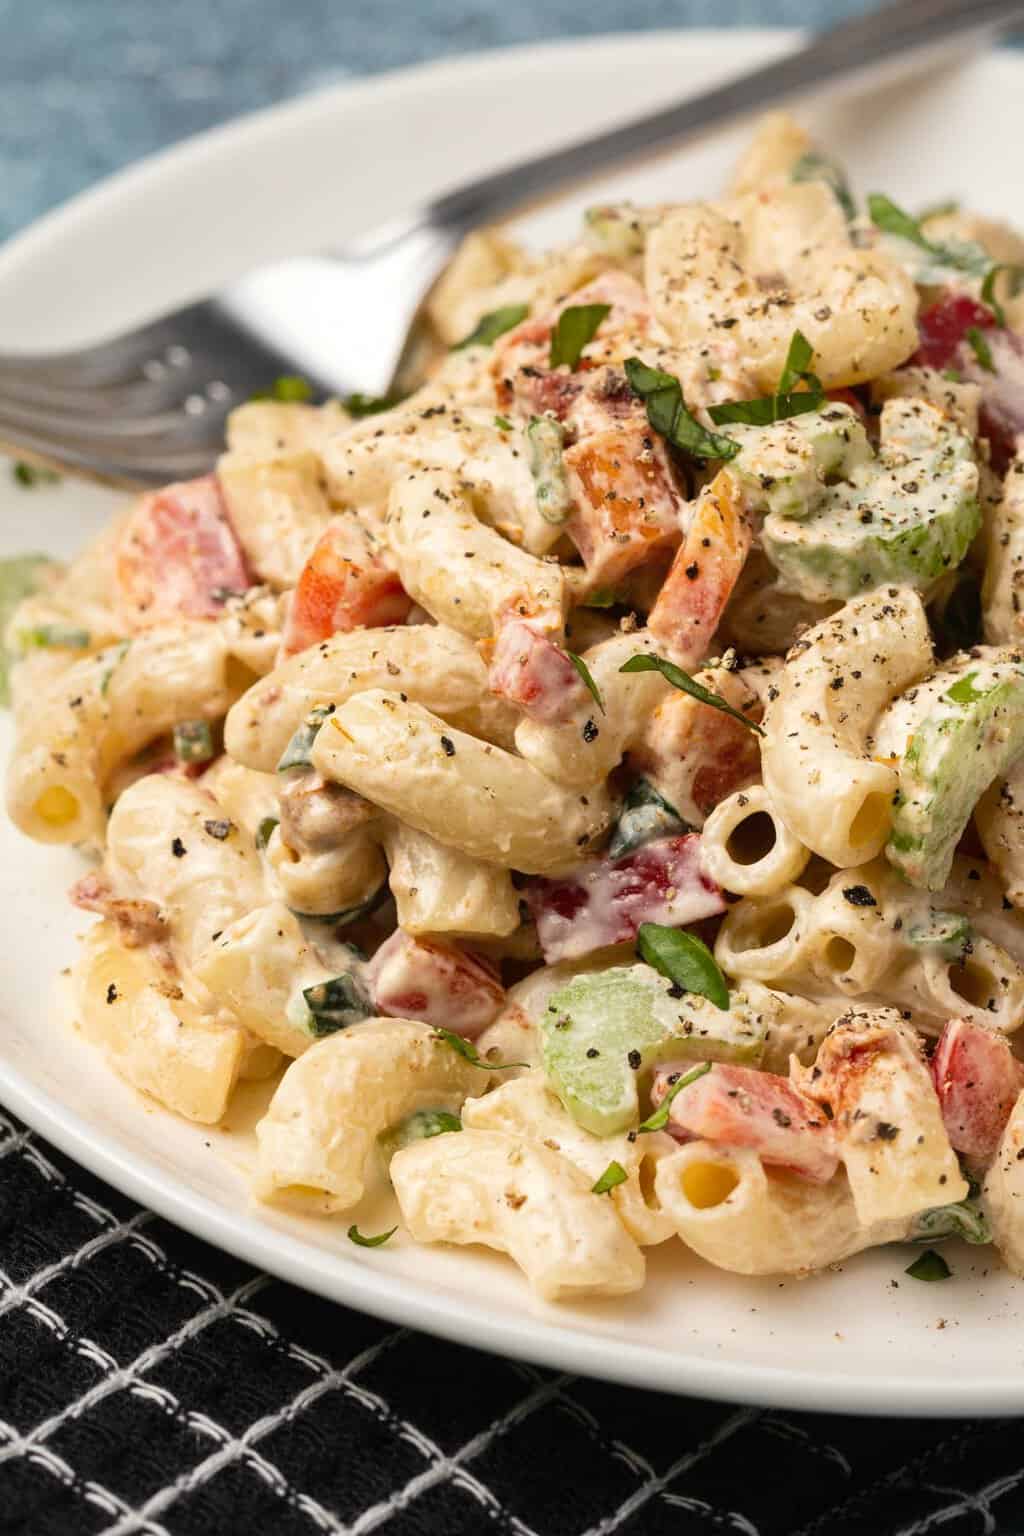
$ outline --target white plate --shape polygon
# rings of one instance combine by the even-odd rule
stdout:
[[[65,904],[64,890],[82,867],[75,853],[32,846],[0,825],[0,906],[5,918],[0,992],[0,1097],[32,1126],[111,1183],[197,1234],[287,1279],[342,1302],[459,1340],[547,1364],[671,1391],[830,1411],[937,1414],[1008,1413],[1024,1409],[1024,1289],[976,1249],[954,1254],[955,1279],[933,1286],[904,1279],[907,1249],[878,1250],[809,1282],[750,1282],[713,1270],[671,1245],[652,1251],[647,1289],[618,1303],[554,1308],[533,1302],[510,1264],[475,1251],[416,1248],[398,1238],[380,1252],[357,1251],[345,1238],[345,1223],[317,1223],[268,1214],[249,1205],[241,1170],[248,1155],[244,1108],[232,1116],[236,1130],[211,1132],[180,1122],[128,1091],[62,1021],[49,981],[69,960],[82,919]],[[436,65],[310,97],[213,132],[132,169],[45,219],[0,252],[0,345],[48,348],[89,339],[209,288],[258,259],[316,249],[498,162],[584,133],[599,123],[670,100],[690,81],[708,82],[786,45],[786,35],[728,31],[624,37],[511,51]],[[809,112],[813,127],[846,158],[861,186],[883,188],[912,206],[962,193],[977,207],[1024,219],[1015,149],[1024,139],[1024,57],[994,55],[919,83]],[[68,555],[112,510],[114,498],[93,488],[13,490],[5,474],[0,499],[0,545],[5,553],[41,546]],[[530,235],[546,239],[568,233],[582,204],[629,184],[640,199],[715,192],[743,135],[732,133],[628,178],[618,177],[530,221]]]

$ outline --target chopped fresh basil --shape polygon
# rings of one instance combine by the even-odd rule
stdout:
[[[39,589],[44,573],[54,566],[47,556],[39,554],[28,554],[0,561],[0,637],[4,634],[11,617],[20,603]],[[8,666],[10,658],[0,643],[0,707],[8,704]]]
[[[482,315],[471,332],[450,349],[454,351],[460,350],[476,345],[489,346],[503,334],[520,324],[529,314],[529,306],[523,303],[508,305]]]
[[[470,1063],[485,1070],[496,1071],[526,1067],[530,1064],[523,1062],[492,1064],[483,1060],[472,1043],[454,1032],[437,1026],[434,1031],[434,1038],[448,1046]]]
[[[24,488],[32,488],[38,485],[57,484],[61,482],[61,476],[51,468],[41,465],[29,463],[25,461],[17,461],[12,466],[12,476],[16,483]]]
[[[402,392],[393,392],[378,397],[356,392],[342,399],[342,405],[350,415],[358,419],[381,413],[391,409],[403,401],[406,397]]]
[[[263,401],[267,400],[285,403],[307,403],[312,397],[314,392],[310,383],[300,376],[284,375],[276,378],[270,388],[256,393],[250,397],[253,401]]]
[[[709,414],[717,426],[730,423],[760,425],[767,425],[822,408],[826,397],[821,381],[809,368],[813,355],[813,347],[798,329],[792,338],[776,393],[770,397],[726,403],[709,407]],[[803,382],[807,388],[798,391],[795,386]]]
[[[928,1282],[943,1280],[951,1276],[951,1270],[943,1257],[933,1249],[927,1249],[910,1265],[906,1268],[905,1273],[916,1280]]]
[[[995,294],[995,285],[999,275],[1004,272],[1011,275],[1011,286],[1014,297],[1020,290],[1021,284],[1024,283],[1024,266],[1013,263],[994,263],[989,269],[982,284],[981,298],[992,310],[1000,326],[1006,327],[1006,316],[1001,302]]]
[[[310,1034],[317,1038],[332,1034],[372,1015],[373,1007],[369,997],[350,972],[337,976],[303,989],[302,993],[309,1015],[307,1025]]]
[[[597,588],[586,597],[579,602],[578,606],[593,609],[605,609],[616,605],[620,600],[618,595],[612,588]]]
[[[583,349],[593,338],[602,323],[611,311],[611,305],[597,303],[568,307],[561,312],[551,335],[549,362],[551,369],[564,364],[572,371],[578,366]]]
[[[277,817],[268,816],[261,819],[258,826],[255,840],[257,849],[264,850],[267,846],[274,829],[280,824]]]
[[[871,219],[875,226],[884,232],[913,244],[924,251],[935,265],[963,271],[977,277],[986,276],[992,261],[982,247],[972,242],[939,243],[930,241],[921,229],[919,221],[914,219],[886,196],[872,193],[868,198],[868,208]]]
[[[688,830],[687,824],[675,809],[646,778],[641,777],[630,786],[608,844],[608,857],[614,861],[623,857],[653,839],[679,835]]]
[[[427,1109],[414,1112],[379,1136],[378,1141],[385,1158],[389,1161],[394,1154],[415,1142],[444,1134],[462,1132],[462,1122],[458,1115],[439,1109]]]
[[[638,1133],[646,1133],[663,1130],[668,1122],[672,1102],[681,1091],[706,1074],[711,1070],[712,1062],[704,1062],[678,1079],[671,1087],[660,1105],[638,1128]]]
[[[173,749],[175,757],[182,763],[199,763],[208,762],[214,755],[214,747],[211,728],[208,722],[201,720],[177,722],[173,729]]]
[[[580,656],[573,652],[566,650],[566,655],[597,705],[603,715],[606,711],[604,703],[599,689],[586,664]]]
[[[821,151],[811,149],[799,158],[790,170],[790,180],[795,183],[821,181],[829,186],[840,205],[847,220],[851,222],[856,216],[856,207],[846,175],[841,166]]]
[[[931,1242],[957,1238],[973,1245],[984,1245],[992,1242],[992,1231],[987,1216],[976,1189],[963,1201],[925,1210],[915,1216],[909,1236],[911,1242]]]
[[[701,702],[730,716],[760,736],[765,734],[761,726],[729,705],[727,701],[698,683],[687,673],[666,659],[650,653],[639,653],[628,660],[619,670],[625,673],[658,671],[675,687]]]
[[[350,1241],[359,1246],[369,1248],[374,1248],[384,1245],[394,1234],[398,1229],[397,1225],[388,1231],[370,1236],[365,1235],[360,1232],[357,1225],[353,1224],[348,1228],[347,1235]]]
[[[112,676],[132,645],[130,640],[124,640],[112,648],[111,658],[102,675],[100,682],[100,697],[106,697]],[[101,657],[110,653],[103,652]]]
[[[310,767],[310,755],[313,744],[325,720],[333,710],[333,706],[315,706],[300,724],[289,741],[277,765],[276,772],[282,772],[295,767]]]
[[[974,687],[974,679],[978,676],[977,672],[971,672],[956,681],[945,693],[943,697],[957,704],[973,704],[984,698],[986,690],[979,690]]]
[[[942,371],[942,377],[949,382],[960,383],[964,383],[964,377],[961,371],[953,368],[947,368]]]
[[[81,628],[54,623],[48,623],[17,631],[18,644],[22,650],[53,648],[78,649],[87,649],[90,643],[90,635],[88,631]]]
[[[729,1009],[729,991],[724,977],[707,946],[696,936],[671,927],[649,922],[640,924],[637,934],[637,951],[642,959],[684,991],[706,997],[722,1011]]]
[[[609,1193],[614,1188],[628,1180],[628,1174],[619,1162],[612,1160],[592,1186],[592,1192],[599,1195]]]
[[[507,432],[513,430],[514,426],[513,422],[503,415],[496,415],[494,418],[494,424],[500,430]]]
[[[990,347],[982,330],[975,326],[967,328],[965,336],[979,364],[986,372],[995,373],[995,368]]]
[[[297,917],[310,922],[326,923],[336,927],[345,926],[370,914],[383,904],[389,893],[388,883],[386,879],[366,900],[351,907],[327,913],[318,913],[304,912],[294,908],[291,909]]]
[[[731,460],[740,450],[740,445],[731,439],[706,431],[685,407],[680,382],[676,376],[648,366],[637,357],[626,359],[624,369],[630,386],[645,404],[649,423],[672,446],[697,458]]]

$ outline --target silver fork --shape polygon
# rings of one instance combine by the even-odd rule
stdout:
[[[822,33],[798,51],[671,107],[466,184],[340,250],[318,257],[292,259],[255,271],[217,294],[101,344],[57,355],[0,354],[0,444],[72,471],[130,485],[152,485],[205,473],[217,458],[228,412],[282,375],[303,375],[318,394],[387,393],[407,350],[423,299],[467,231],[600,170],[685,139],[778,100],[959,37],[990,32],[1024,16],[1024,0],[895,0],[887,6]]]

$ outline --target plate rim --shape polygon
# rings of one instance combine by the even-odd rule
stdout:
[[[386,1256],[370,1252],[351,1260],[274,1227],[243,1205],[233,1209],[196,1191],[154,1162],[138,1164],[62,1099],[40,1087],[0,1054],[0,1096],[13,1113],[85,1169],[186,1231],[287,1282],[379,1318],[510,1357],[643,1389],[798,1411],[935,1418],[1024,1414],[1024,1378],[981,1376],[951,1382],[942,1400],[937,1402],[934,1382],[890,1373],[876,1379],[808,1366],[790,1368],[661,1352],[649,1344],[536,1317],[526,1308],[511,1313],[459,1310],[438,1291],[417,1291],[407,1277],[388,1275]],[[499,64],[525,64],[541,55],[598,53],[611,47],[652,48],[662,39],[707,48],[740,39],[752,49],[773,49],[802,35],[798,28],[704,28],[614,32],[467,52],[325,86],[200,131],[116,171],[46,212],[0,245],[0,282],[14,276],[37,248],[68,237],[77,219],[102,215],[105,208],[166,171],[237,147],[256,134],[274,133],[280,124],[328,113],[340,100],[358,109],[360,97],[397,97],[427,79],[441,83]],[[1024,51],[991,50],[988,63],[1010,61],[1024,75]]]

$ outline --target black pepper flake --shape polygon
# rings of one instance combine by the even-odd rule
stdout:
[[[117,1000],[118,994],[116,984],[112,982],[108,986],[106,993],[106,1001],[108,1005],[112,1004]]]
[[[629,1067],[634,1070],[638,1070],[642,1063],[642,1057],[639,1051],[633,1049],[628,1052],[627,1059]]]
[[[591,1047],[587,1049],[586,1054],[587,1059],[592,1059],[597,1058],[600,1054],[599,1048]]]
[[[599,729],[596,723],[592,718],[588,718],[582,729],[582,736],[584,741],[589,744],[596,740],[599,735]]]
[[[860,907],[875,907],[877,903],[870,890],[864,884],[859,884],[843,889],[843,896],[850,904]]]
[[[176,858],[181,858],[188,852],[180,837],[175,837],[172,842],[171,847],[172,854]]]
[[[699,566],[697,562],[694,562],[685,568],[685,575],[691,581],[696,580],[699,574]]]
[[[899,1133],[899,1128],[889,1122],[879,1121],[876,1126],[876,1137],[884,1141],[891,1141],[895,1140]]]
[[[786,1129],[792,1125],[792,1118],[779,1108],[772,1109],[772,1120],[779,1126]]]
[[[446,756],[453,757],[456,752],[455,746],[451,739],[445,735],[440,736],[440,744]]]
[[[204,821],[204,830],[216,840],[223,841],[229,836],[233,825],[229,819],[209,819]]]

